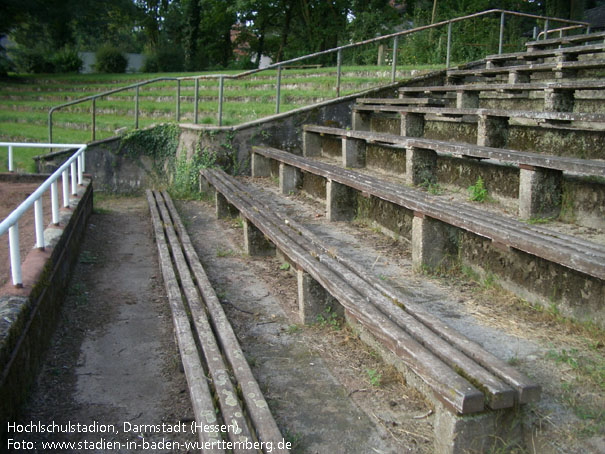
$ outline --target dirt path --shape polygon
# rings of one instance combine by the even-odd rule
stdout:
[[[132,452],[140,449],[124,448],[127,441],[136,441],[140,448],[144,439],[148,442],[160,441],[163,437],[175,441],[195,441],[191,433],[180,434],[124,431],[124,423],[153,425],[187,423],[193,418],[186,384],[173,338],[171,317],[157,263],[157,253],[151,232],[147,205],[145,198],[112,198],[101,201],[92,217],[81,251],[80,259],[70,284],[70,294],[65,302],[58,328],[53,339],[35,391],[21,422],[27,424],[33,422],[65,424],[113,424],[117,431],[86,433],[32,434],[21,439],[35,442],[38,449],[29,452],[53,452],[40,449],[42,441],[107,442],[121,441],[122,449],[111,450],[97,449],[88,452]],[[79,452],[78,448],[57,452]],[[172,452],[152,449],[144,452]]]

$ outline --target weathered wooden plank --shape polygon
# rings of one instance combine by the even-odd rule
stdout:
[[[280,227],[287,226],[280,230],[293,241],[301,245],[306,251],[310,251],[320,262],[325,264],[360,294],[374,305],[421,344],[442,360],[474,383],[480,383],[482,389],[486,395],[487,403],[491,409],[511,408],[514,403],[514,391],[489,372],[451,345],[409,314],[393,305],[391,300],[361,277],[353,270],[334,258],[326,248],[318,246],[319,240],[303,227],[296,223],[298,228],[293,229],[294,221],[279,214],[278,211],[262,204],[251,195],[245,186],[226,175],[222,175],[224,186],[233,192],[236,192],[250,204],[251,208],[262,214],[262,223],[272,223]]]
[[[288,226],[293,232],[294,237],[302,236],[315,246],[317,255],[320,259],[326,255],[352,271],[368,285],[376,289],[383,295],[389,298],[393,304],[381,304],[381,309],[389,317],[403,310],[415,317],[436,333],[454,345],[470,357],[512,386],[517,390],[519,403],[535,402],[539,399],[541,388],[508,364],[490,353],[449,326],[424,310],[419,304],[415,303],[385,282],[379,279],[354,262],[341,256],[333,249],[327,248],[319,238],[298,222],[286,216],[276,208],[272,209],[262,204],[248,192],[249,199],[253,200],[260,212],[267,213],[271,212],[271,219],[283,226]],[[243,192],[247,191],[246,187],[240,182],[230,177],[229,182],[239,191]],[[357,286],[363,286],[363,282],[358,282]],[[334,263],[330,266],[334,270]]]
[[[444,99],[438,98],[406,97],[408,98],[359,98],[355,100],[359,104],[366,104],[370,105],[375,104],[400,105],[404,106],[407,105],[416,105],[439,106],[444,106]]]
[[[595,32],[597,33],[575,35],[549,39],[534,41],[530,41],[525,44],[527,48],[534,47],[543,47],[551,45],[566,44],[585,42],[600,40],[605,38],[605,32]]]
[[[513,70],[517,72],[532,72],[555,71],[569,69],[596,69],[605,67],[605,60],[601,59],[594,59],[594,60],[546,63],[530,64],[511,66],[505,66],[493,68],[489,68],[457,70],[455,69],[447,70],[447,77],[454,77],[506,74]]]
[[[506,83],[501,84],[499,83],[489,84],[485,83],[454,85],[411,87],[399,87],[399,93],[410,93],[453,92],[462,91],[530,91],[543,90],[548,88],[558,90],[588,90],[601,89],[605,88],[605,81],[601,80],[577,81],[557,82],[539,82],[510,84]]]
[[[213,401],[195,343],[187,314],[184,307],[181,294],[176,276],[174,272],[160,217],[152,193],[148,189],[147,198],[150,209],[162,273],[172,314],[175,331],[188,386],[195,417],[198,424],[216,424],[217,420]],[[219,434],[214,432],[199,430],[198,435],[200,442],[204,444],[220,441]],[[225,453],[217,444],[214,449],[202,451],[210,453]]]
[[[287,454],[290,450],[277,448],[283,439],[282,435],[271,413],[264,397],[246,359],[231,325],[228,320],[220,302],[203,268],[187,232],[169,195],[164,190],[162,194],[165,200],[186,257],[210,316],[220,346],[240,387],[243,400],[246,404],[247,413],[252,421],[259,441],[272,443],[274,452],[281,454]]]
[[[235,443],[234,453],[244,453],[256,452],[249,449],[240,449],[240,444],[234,442],[254,442],[235,388],[231,380],[229,371],[223,360],[222,353],[216,341],[201,300],[198,294],[189,269],[174,229],[170,215],[162,197],[159,192],[154,192],[154,194],[175,264],[180,278],[181,286],[185,295],[195,328],[195,333],[199,341],[212,381],[223,419],[225,424],[234,425],[239,429],[235,431],[229,431],[227,435],[231,441]]]
[[[424,382],[431,388],[436,397],[448,407],[461,414],[477,412],[483,408],[483,394],[462,377],[421,345],[369,302],[351,288],[346,282],[310,253],[287,237],[282,231],[271,224],[262,222],[261,215],[244,201],[238,194],[228,190],[219,172],[215,170],[202,169],[201,174],[233,204],[239,208],[242,214],[260,230],[298,266],[305,270],[333,296],[371,332],[384,341],[385,345],[394,353]]]
[[[605,114],[577,112],[564,112],[530,111],[495,109],[450,108],[417,106],[395,105],[391,103],[377,103],[357,104],[353,106],[353,111],[378,111],[400,113],[413,113],[443,115],[461,115],[476,116],[481,115],[511,118],[519,118],[537,120],[577,121],[588,122],[605,122]]]
[[[549,57],[555,57],[561,55],[577,55],[587,53],[596,53],[605,50],[605,45],[600,43],[599,44],[585,45],[570,47],[565,47],[552,49],[538,50],[530,52],[518,52],[502,54],[495,54],[486,56],[484,60],[491,61],[521,59],[533,59]]]
[[[599,278],[605,278],[605,248],[598,244],[579,240],[571,247],[563,241],[557,239],[558,234],[553,231],[546,235],[520,222],[493,215],[488,219],[479,211],[461,204],[450,203],[446,204],[427,194],[366,175],[321,162],[317,162],[275,149],[254,147],[253,151],[298,167],[309,172],[328,178],[412,210],[422,212],[431,217],[529,253]],[[505,230],[497,223],[505,223],[509,226]],[[582,245],[583,250],[577,250],[576,244]]]

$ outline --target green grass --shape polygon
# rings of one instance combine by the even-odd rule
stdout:
[[[0,86],[0,141],[48,141],[48,112],[51,107],[70,101],[142,81],[160,77],[192,76],[194,73],[164,73],[160,74],[107,74],[31,75],[15,76],[4,80]],[[223,125],[234,125],[275,114],[275,92],[276,70],[269,70],[240,79],[224,80]],[[280,113],[335,97],[336,67],[313,69],[283,69],[280,105]],[[96,140],[111,137],[121,128],[134,129],[135,90],[131,89],[96,100]],[[175,121],[176,81],[161,81],[140,88],[139,111],[139,127]],[[53,142],[87,142],[91,140],[91,101],[56,110],[53,116]],[[391,66],[344,66],[341,79],[341,96],[390,82]],[[199,123],[214,125],[218,124],[218,80],[199,80]],[[181,81],[181,122],[192,122],[194,118],[194,80]],[[15,166],[20,170],[34,171],[32,158],[44,151],[24,149],[15,154]],[[397,70],[436,70],[438,66],[401,66]],[[6,155],[0,149],[0,166],[6,167]],[[231,70],[219,72],[228,75],[238,74],[242,71]]]

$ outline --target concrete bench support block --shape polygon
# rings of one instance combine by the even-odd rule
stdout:
[[[507,143],[509,130],[507,117],[499,117],[484,115],[478,115],[477,136],[477,145],[482,146],[498,148],[503,148]]]
[[[505,445],[511,446],[517,444],[521,445],[523,436],[522,425],[518,423],[522,417],[519,413],[524,412],[523,408],[494,411],[472,416],[459,416],[438,407],[435,413],[434,427],[435,439],[434,452],[440,454],[455,454],[489,452],[503,449]]]
[[[252,177],[271,177],[271,160],[261,155],[252,152],[251,163],[251,169]]]
[[[322,152],[322,139],[320,135],[312,132],[303,131],[303,156],[308,157],[321,156]]]
[[[550,88],[546,88],[544,91],[544,111],[569,112],[573,112],[574,102],[574,94],[573,90],[562,90]]]
[[[244,247],[247,254],[251,256],[270,256],[275,255],[275,247],[256,226],[244,218]]]
[[[340,184],[332,180],[328,179],[326,185],[326,208],[327,212],[326,216],[329,221],[350,221],[355,217],[357,209],[357,191],[345,185]]]
[[[401,113],[401,118],[400,135],[406,137],[423,137],[425,124],[424,114],[412,113]]]
[[[297,168],[280,162],[279,167],[279,174],[280,190],[282,194],[287,195],[297,191],[302,184],[302,172]]]
[[[457,91],[456,94],[456,108],[479,108],[479,91]]]
[[[431,183],[436,183],[437,154],[434,150],[422,149],[415,147],[406,147],[406,171],[405,180],[407,184],[415,185]]]
[[[561,207],[562,189],[562,171],[529,166],[521,165],[520,174],[519,197],[519,217],[523,219],[555,217],[559,215]]]
[[[414,213],[414,217],[412,223],[412,261],[414,269],[421,270],[424,268],[438,269],[448,265],[449,233],[446,224],[434,219],[427,217],[420,213]]]
[[[343,137],[342,142],[342,161],[344,167],[357,168],[365,167],[366,159],[366,141],[347,137]]]
[[[216,214],[217,218],[234,218],[238,216],[239,212],[236,207],[229,203],[223,195],[217,191],[215,191],[215,198]]]
[[[526,73],[521,73],[513,70],[509,72],[508,79],[508,84],[529,83],[530,81],[530,75]]]
[[[320,315],[325,318],[335,310],[337,305],[337,301],[314,279],[306,271],[298,269],[297,272],[298,298],[300,322],[306,325],[312,324],[317,322]]]
[[[371,117],[370,113],[366,112],[360,112],[354,111],[352,115],[352,129],[359,131],[371,131]]]

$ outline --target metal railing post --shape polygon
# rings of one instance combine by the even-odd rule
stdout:
[[[34,220],[35,224],[36,246],[37,248],[42,250],[45,248],[44,235],[43,210],[42,201],[41,197],[34,202]]]
[[[503,48],[504,27],[505,23],[505,14],[501,12],[500,23],[499,44],[498,51],[498,55],[502,54]]]
[[[91,140],[95,142],[96,134],[96,98],[92,98],[92,111],[91,115],[92,115],[91,121],[92,123]]]
[[[59,214],[59,209],[58,188],[58,184],[56,179],[51,185],[51,204],[52,222],[54,225],[58,225],[60,221]]]
[[[398,45],[398,36],[395,36],[393,42],[393,49],[392,64],[391,83],[395,82],[396,76],[397,57]]]
[[[280,94],[281,88],[281,77],[282,67],[283,66],[279,65],[277,71],[276,93],[276,107],[275,112],[277,115],[280,111],[280,102],[281,92]]]
[[[218,122],[219,126],[222,126],[223,106],[223,100],[224,80],[224,76],[221,75],[219,78],[219,103]]]
[[[136,91],[135,96],[135,129],[139,129],[139,87],[138,84],[135,90]]]
[[[590,34],[591,30],[591,28],[589,24],[586,28],[586,34]]]
[[[176,102],[176,121],[179,122],[180,120],[180,99],[181,85],[180,80],[177,80]]]
[[[49,143],[53,144],[53,122],[52,118],[53,110],[50,110],[49,112],[48,123],[48,127]]]
[[[11,272],[13,284],[16,287],[21,288],[22,286],[21,263],[19,245],[19,234],[18,225],[16,222],[13,226],[9,227],[9,249],[11,268]]]
[[[336,93],[336,97],[340,97],[341,74],[342,60],[342,51],[340,48],[337,52],[337,72]]]
[[[199,95],[198,90],[199,92],[199,80],[197,77],[195,80],[195,85],[194,92],[195,90],[194,97],[194,110],[195,108],[194,115],[194,124],[198,124],[198,111]]]
[[[8,150],[8,170],[9,172],[13,172],[13,147],[9,145]]]
[[[71,181],[71,194],[74,196],[78,195],[77,194],[77,177],[76,162],[72,161],[70,165]]]
[[[82,161],[82,154],[80,154],[77,158],[77,181],[78,185],[82,185],[83,183],[83,173],[82,166],[83,168]]]
[[[536,39],[538,35],[538,27],[536,26],[534,26],[533,31],[533,40],[537,40]]]
[[[62,184],[63,200],[63,204],[64,208],[68,208],[69,206],[69,190],[68,171],[66,168],[62,173]]]
[[[451,43],[452,23],[453,22],[449,22],[448,24],[447,41],[446,62],[446,68],[450,68],[450,63]]]
[[[545,21],[544,38],[545,40],[548,39],[549,21],[549,19],[546,19]]]

